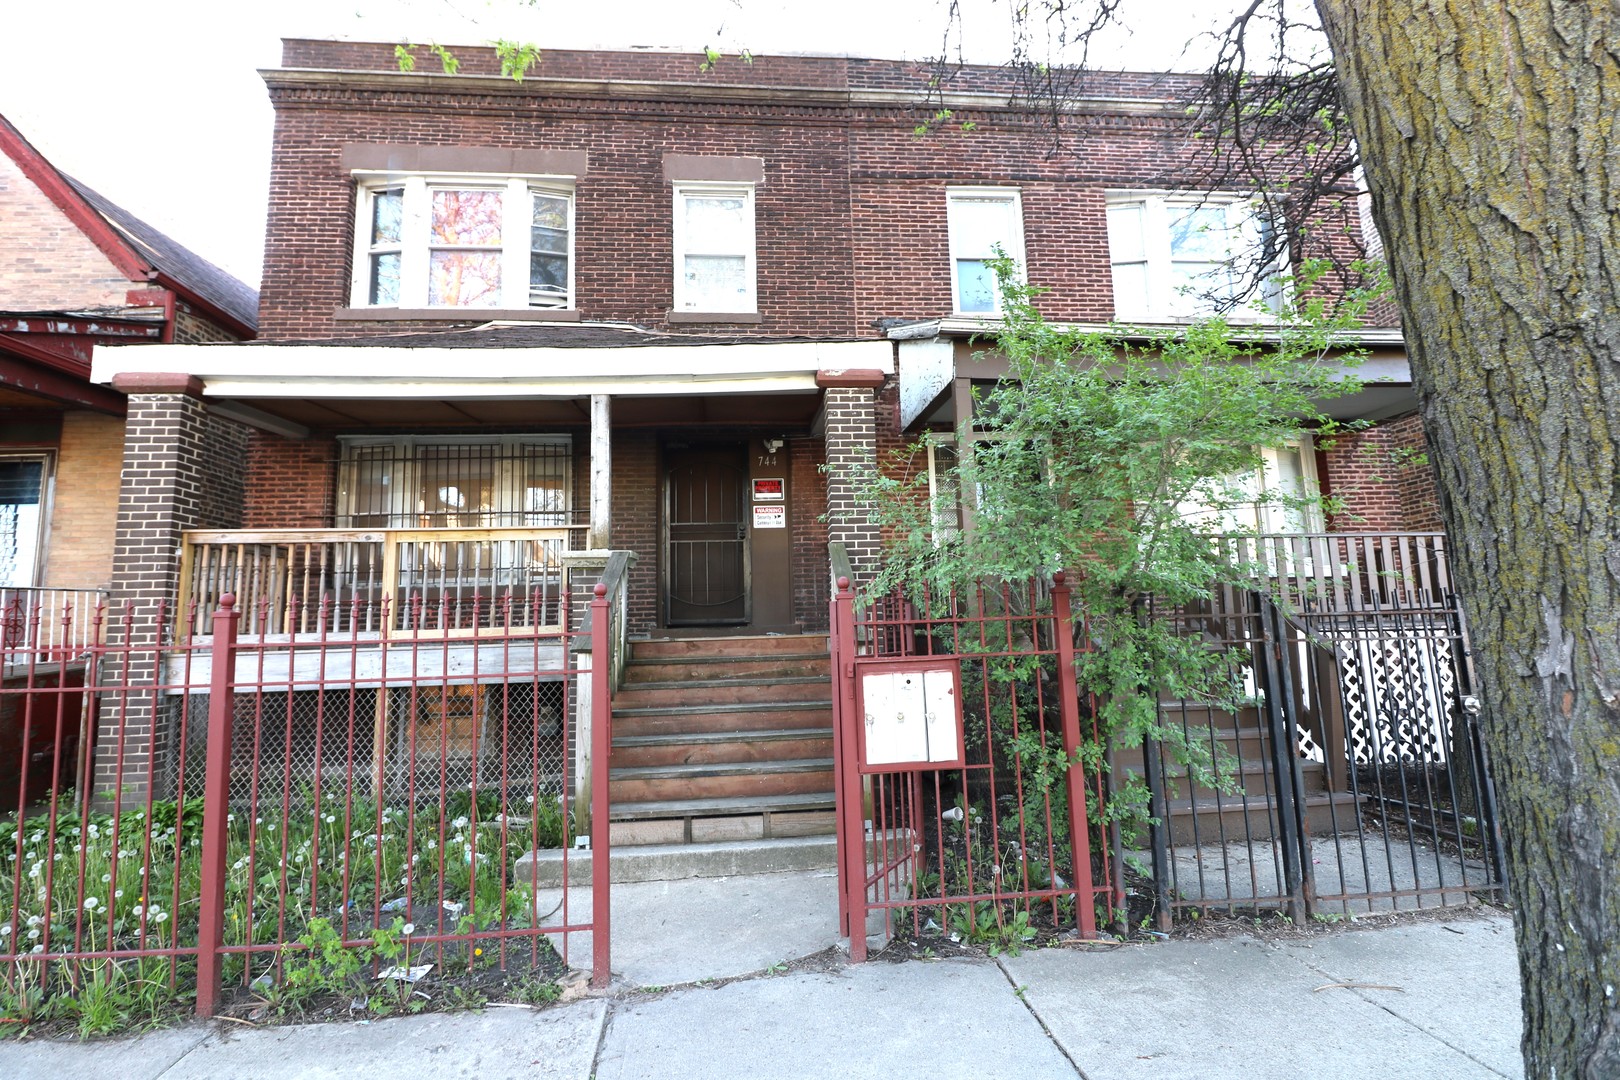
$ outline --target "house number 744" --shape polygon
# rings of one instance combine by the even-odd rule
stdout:
[[[758,455],[758,465],[762,466],[773,465],[777,464],[777,455],[773,453],[771,454],[762,454]]]

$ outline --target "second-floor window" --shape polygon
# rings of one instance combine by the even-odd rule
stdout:
[[[757,310],[755,250],[754,185],[744,183],[677,184],[674,189],[675,311],[720,313],[751,313]]]
[[[520,179],[470,179],[411,177],[401,180],[362,184],[352,305],[397,308],[573,308],[573,194],[571,186]]]
[[[1236,195],[1119,193],[1108,198],[1108,232],[1116,318],[1123,320],[1168,321],[1189,319],[1219,311],[1232,320],[1254,320],[1275,309],[1279,291],[1273,277],[1284,264],[1276,231],[1256,201]]]
[[[961,314],[998,315],[1001,310],[1000,297],[991,263],[999,252],[1021,267],[1024,257],[1021,201],[1018,189],[1001,187],[947,189],[948,219],[952,268],[953,310]]]

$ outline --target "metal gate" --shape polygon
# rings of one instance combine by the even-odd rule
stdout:
[[[1224,782],[1216,788],[1191,787],[1161,744],[1147,746],[1144,763],[1156,820],[1137,859],[1156,890],[1161,923],[1188,909],[1280,909],[1298,919],[1460,904],[1500,895],[1505,881],[1503,850],[1487,756],[1481,737],[1463,619],[1454,593],[1387,587],[1344,589],[1339,603],[1296,595],[1301,602],[1286,608],[1262,593],[1223,589],[1206,606],[1168,614],[1182,629],[1225,653],[1246,690],[1247,704],[1228,710],[1186,701],[1161,701],[1161,722],[1217,759]]]
[[[1104,796],[1102,774],[1076,765],[1083,737],[1095,743],[1094,709],[1081,707],[1074,674],[1075,639],[1068,588],[1059,574],[1056,587],[938,595],[925,590],[908,602],[898,598],[858,610],[847,578],[839,579],[831,617],[841,930],[849,936],[852,960],[866,958],[866,933],[886,929],[919,936],[932,927],[966,941],[1005,946],[1023,943],[1045,927],[1095,935],[1099,906],[1107,918],[1116,898],[1107,845],[1091,841]],[[913,674],[946,679],[938,690],[928,684],[921,705],[897,706],[878,692],[877,682]],[[921,722],[931,729],[927,736],[892,730]],[[960,704],[959,717],[942,715],[951,696]]]

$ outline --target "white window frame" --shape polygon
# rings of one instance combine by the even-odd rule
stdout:
[[[1306,535],[1325,531],[1319,499],[1321,491],[1313,439],[1308,433],[1274,447],[1258,448],[1260,462],[1249,479],[1260,497],[1281,485],[1281,455],[1284,450],[1297,453],[1300,466],[1301,497],[1309,501],[1298,509],[1257,499],[1255,503],[1234,505],[1224,510],[1217,510],[1201,502],[1196,495],[1182,504],[1183,517],[1200,515],[1209,519],[1212,533],[1237,532],[1265,535]],[[1223,478],[1222,483],[1233,486],[1243,481],[1241,474]],[[1287,520],[1297,516],[1300,520]]]
[[[47,560],[51,513],[53,504],[56,456],[53,451],[45,449],[19,449],[14,451],[9,449],[0,454],[0,461],[15,462],[39,462],[41,466],[37,519],[34,524],[30,563],[25,580],[14,582],[0,582],[0,587],[26,588],[37,585]]]
[[[674,310],[678,312],[752,314],[758,311],[757,280],[757,232],[755,184],[751,182],[681,181],[673,184],[673,230]],[[718,246],[706,247],[703,238],[687,235],[685,199],[694,198],[743,198],[746,222],[747,242],[744,250],[727,250]],[[685,281],[685,261],[687,256],[742,256],[745,260],[746,293],[733,304],[702,303],[699,298],[690,294]]]
[[[417,449],[433,445],[478,446],[497,445],[501,447],[499,490],[508,498],[520,489],[519,460],[514,451],[520,447],[546,445],[566,448],[568,465],[563,471],[563,510],[553,512],[563,517],[561,522],[534,527],[553,528],[570,527],[574,503],[573,480],[573,441],[570,435],[507,435],[495,436],[339,436],[341,448],[336,499],[337,519],[351,521],[359,514],[355,504],[354,475],[351,471],[354,451],[378,447],[390,447],[395,468],[389,483],[388,528],[409,529],[420,527],[407,522],[417,514],[411,502],[419,486]],[[523,509],[497,510],[496,514],[524,514]]]
[[[573,179],[569,177],[527,176],[506,177],[483,174],[385,174],[356,172],[357,191],[350,307],[384,310],[429,309],[446,312],[530,309],[573,309],[576,304],[575,280],[576,217]],[[431,199],[433,190],[492,190],[502,192],[501,299],[496,305],[432,305],[428,304],[431,224]],[[565,296],[538,301],[529,288],[533,201],[536,195],[564,198],[567,204],[568,278]],[[374,201],[378,193],[403,188],[401,229],[399,297],[397,303],[371,304],[371,255],[380,249],[371,244],[371,226]]]
[[[1220,207],[1230,212],[1232,207],[1247,207],[1248,216],[1258,224],[1267,211],[1261,198],[1235,193],[1180,192],[1131,190],[1106,193],[1111,275],[1115,300],[1115,318],[1122,321],[1189,322],[1211,313],[1198,297],[1181,298],[1176,292],[1171,271],[1175,260],[1170,237],[1171,210],[1177,208]],[[1273,318],[1280,296],[1277,287],[1269,282],[1258,284],[1222,315],[1228,322],[1262,322]],[[1118,250],[1114,212],[1129,207],[1140,207],[1142,216],[1142,257],[1122,259]],[[1139,311],[1120,306],[1117,267],[1144,265],[1147,284],[1147,306]],[[1268,269],[1268,279],[1287,272],[1288,260],[1285,250]],[[1258,309],[1253,305],[1257,296],[1265,299],[1265,307]],[[1240,249],[1233,254],[1236,259],[1245,259],[1248,254]]]
[[[994,257],[994,251],[975,250],[968,247],[956,222],[955,207],[968,202],[998,202],[1008,206],[1011,232],[1000,245],[1002,253],[1013,261],[1016,275],[1021,281],[1025,259],[1025,249],[1021,192],[1019,188],[1003,186],[953,186],[946,189],[947,221],[949,235],[949,270],[951,282],[952,312],[969,317],[993,318],[1002,315],[1002,299],[998,290],[994,296],[992,309],[988,311],[964,311],[962,303],[958,262],[963,260],[984,261]]]

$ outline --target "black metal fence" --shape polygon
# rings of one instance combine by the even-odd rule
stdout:
[[[1298,920],[1469,903],[1499,896],[1504,883],[1502,849],[1487,756],[1480,737],[1465,624],[1450,583],[1443,537],[1414,534],[1378,548],[1346,536],[1313,553],[1295,539],[1291,548],[1268,551],[1263,542],[1236,555],[1274,575],[1269,588],[1220,590],[1207,603],[1166,613],[1184,634],[1196,635],[1225,657],[1243,690],[1242,704],[1228,708],[1165,699],[1159,711],[1170,743],[1178,733],[1216,764],[1217,783],[1202,784],[1163,743],[1151,743],[1115,768],[1142,771],[1151,793],[1154,824],[1129,860],[1152,883],[1162,924],[1188,909],[1280,909]]]

